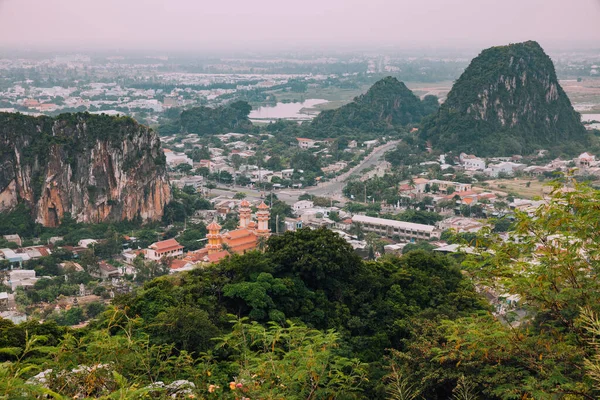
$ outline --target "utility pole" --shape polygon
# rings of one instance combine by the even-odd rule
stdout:
[[[279,225],[279,214],[276,214],[276,235],[278,235]]]

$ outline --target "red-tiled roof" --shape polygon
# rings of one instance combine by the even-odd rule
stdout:
[[[179,269],[185,267],[188,263],[187,261],[176,259],[175,259],[171,261],[170,268],[173,269]]]
[[[241,228],[243,229],[239,229],[231,231],[226,234],[227,238],[232,239],[237,239],[249,236],[253,236],[254,234],[253,232],[247,229]]]
[[[215,263],[228,256],[229,256],[229,252],[225,251],[221,251],[219,252],[218,252],[211,254],[208,255],[207,258],[210,263]]]
[[[221,227],[216,221],[213,221],[212,223],[207,226],[207,230],[215,230],[220,231]]]
[[[183,245],[182,247],[175,239],[168,239],[168,240],[157,242],[150,245],[150,248],[158,252],[162,252],[167,251],[183,249]]]
[[[264,200],[257,208],[260,210],[268,210],[269,208],[264,202]]]

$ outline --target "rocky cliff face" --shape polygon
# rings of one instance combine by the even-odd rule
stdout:
[[[474,152],[480,155],[505,155],[529,153],[539,148],[549,148],[570,142],[581,142],[585,135],[585,130],[581,123],[579,114],[575,112],[567,96],[558,82],[553,64],[538,43],[531,41],[522,43],[489,48],[475,58],[454,85],[446,101],[440,108],[437,114],[423,123],[422,137],[436,147],[446,150]]]
[[[46,226],[57,226],[67,213],[79,222],[94,223],[129,219],[154,220],[162,217],[164,206],[170,201],[170,190],[165,163],[158,136],[148,128],[127,117],[111,117],[103,115],[77,114],[63,114],[56,118],[26,116],[19,114],[0,113],[0,212],[9,210],[20,202],[29,204],[36,221]]]

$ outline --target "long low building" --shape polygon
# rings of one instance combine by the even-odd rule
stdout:
[[[352,217],[352,222],[361,224],[364,231],[369,232],[373,232],[386,237],[391,238],[398,237],[400,241],[408,242],[428,240],[439,237],[439,233],[434,226],[380,218],[358,215],[356,215]]]

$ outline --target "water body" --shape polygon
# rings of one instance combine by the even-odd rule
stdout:
[[[597,120],[595,121],[600,121],[600,114],[581,114],[581,118],[582,122],[590,121]]]
[[[314,111],[308,112],[300,112],[304,108],[311,108],[318,104],[326,103],[329,101],[322,99],[308,99],[302,102],[292,103],[283,103],[279,102],[274,106],[265,106],[251,111],[249,118],[253,121],[270,122],[279,119],[300,120],[311,120],[319,113]]]

